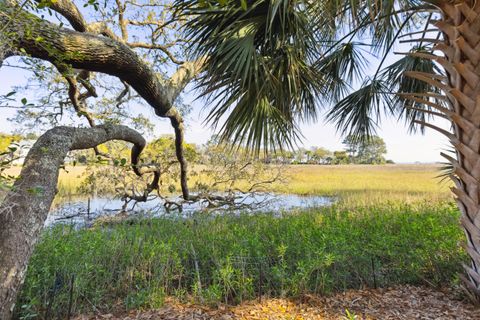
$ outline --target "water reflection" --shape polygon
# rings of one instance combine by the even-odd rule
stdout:
[[[226,206],[215,208],[209,207],[207,202],[202,202],[184,203],[181,210],[167,210],[164,205],[164,200],[157,198],[144,203],[130,203],[123,214],[132,215],[154,217],[187,217],[204,212],[208,212],[216,214],[237,214],[240,212],[254,213],[259,212],[271,212],[278,213],[298,208],[305,208],[323,206],[328,206],[334,202],[334,198],[319,196],[306,196],[264,193],[239,197],[235,200],[235,206]],[[97,218],[117,215],[121,211],[124,203],[121,199],[109,198],[94,198],[90,199],[76,199],[65,202],[55,207],[49,215],[46,222],[46,226],[50,226],[61,223],[73,224],[79,227],[91,225]],[[181,198],[173,198],[172,201],[179,201]]]

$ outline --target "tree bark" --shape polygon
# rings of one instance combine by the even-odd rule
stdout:
[[[37,17],[25,11],[15,7],[4,6],[3,12],[0,16],[0,25],[7,26],[3,32],[8,35],[12,47],[20,49],[33,57],[52,62],[57,66],[61,66],[66,69],[71,68],[93,71],[115,76],[132,86],[154,109],[157,115],[163,116],[172,108],[173,100],[168,87],[162,84],[154,71],[133,51],[125,45],[112,39],[89,33],[79,32],[60,27]]]
[[[422,123],[444,134],[449,138],[457,153],[456,159],[445,154],[441,154],[452,163],[453,172],[451,177],[455,184],[452,190],[462,213],[461,222],[466,234],[466,250],[470,258],[470,263],[465,265],[466,275],[462,277],[472,299],[480,301],[480,34],[480,4],[472,1],[464,1],[456,4],[444,3],[437,3],[443,14],[443,19],[439,21],[433,21],[434,25],[442,31],[445,40],[435,45],[434,50],[441,51],[443,55],[434,55],[424,54],[423,58],[432,59],[441,65],[447,73],[446,78],[435,75],[416,72],[408,73],[413,77],[440,88],[446,96],[432,98],[425,93],[425,100],[417,99],[429,106],[434,108],[451,121],[453,129],[453,133],[426,123]],[[446,100],[447,104],[441,104],[441,100]]]
[[[0,206],[0,319],[7,320],[11,318],[18,292],[23,282],[29,259],[42,230],[56,191],[59,170],[68,152],[72,150],[88,149],[111,140],[121,140],[133,143],[132,154],[132,165],[136,174],[141,175],[138,165],[139,156],[146,144],[144,138],[136,131],[124,126],[105,125],[86,129],[82,128],[60,127],[53,128],[41,136],[29,152],[17,181]],[[158,181],[158,175],[154,174],[154,183]]]

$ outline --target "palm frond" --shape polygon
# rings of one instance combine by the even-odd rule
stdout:
[[[438,72],[438,68],[430,61],[407,56],[385,68],[381,69],[399,36],[403,33],[418,29],[427,24],[432,17],[431,6],[419,0],[391,0],[373,1],[355,0],[333,1],[249,0],[245,1],[229,0],[177,0],[175,6],[181,14],[188,17],[185,32],[192,45],[190,50],[193,58],[206,57],[205,69],[197,84],[211,109],[206,120],[218,129],[222,138],[254,150],[264,150],[294,143],[299,136],[295,131],[302,122],[316,119],[318,102],[334,103],[328,114],[328,119],[335,122],[341,132],[361,136],[367,136],[374,133],[382,114],[392,114],[405,119],[410,123],[414,120],[425,120],[426,114],[420,111],[430,107],[392,93],[436,91],[423,82],[403,76],[404,71]],[[369,57],[381,53],[381,63],[372,79],[364,82],[362,88],[350,93],[352,84],[365,77],[366,62]]]
[[[444,182],[448,180],[453,176],[455,175],[455,169],[453,165],[450,161],[445,161],[447,162],[442,162],[440,163],[439,174],[435,177],[440,179],[441,182]],[[457,153],[454,148],[451,147],[444,150],[448,156],[453,158],[456,159],[457,155]]]
[[[368,137],[374,134],[378,125],[379,118],[381,114],[390,104],[390,96],[388,90],[388,85],[382,80],[375,79],[368,80],[362,84],[361,88],[351,93],[333,106],[327,114],[327,119],[335,123],[338,129],[342,134],[360,138],[364,137]]]
[[[177,1],[176,6],[181,13],[190,17],[185,30],[187,37],[192,42],[191,55],[195,58],[201,56],[206,58],[206,67],[197,84],[211,109],[207,121],[220,129],[221,138],[230,140],[238,145],[242,144],[253,150],[265,150],[282,147],[282,143],[289,144],[294,143],[299,134],[294,132],[300,122],[314,120],[317,114],[315,105],[317,98],[321,94],[322,80],[319,72],[314,66],[318,51],[317,42],[312,23],[314,15],[308,11],[310,7],[299,2],[286,0],[270,1],[265,0],[247,1],[247,8],[242,7],[240,1],[225,1],[224,5],[216,1],[190,0],[192,1]],[[274,118],[270,119],[259,119],[267,115]],[[259,123],[264,123],[265,127],[260,130]]]
[[[365,73],[365,70],[368,64],[365,58],[365,52],[362,52],[363,43],[351,42],[343,43],[335,48],[316,62],[316,66],[318,69],[323,81],[323,88],[326,93],[324,101],[337,101],[346,94],[349,88],[349,83],[362,79]]]
[[[385,82],[389,84],[389,91],[396,93],[392,98],[392,113],[397,114],[399,119],[403,119],[409,126],[409,130],[414,131],[419,130],[423,132],[425,128],[415,124],[415,119],[424,122],[430,118],[429,113],[421,110],[429,111],[433,111],[430,106],[408,98],[401,94],[416,93],[433,93],[440,94],[439,89],[424,82],[414,78],[406,76],[404,72],[411,71],[433,74],[441,74],[442,72],[436,64],[431,60],[412,55],[406,55],[385,68],[380,76]],[[424,47],[416,47],[411,49],[410,53],[420,52],[423,53],[429,53],[428,49]],[[433,98],[425,99],[440,105],[444,104],[444,101]]]

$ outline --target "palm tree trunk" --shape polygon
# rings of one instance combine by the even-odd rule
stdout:
[[[446,79],[440,76],[416,74],[414,76],[438,87],[445,93],[445,99],[449,102],[447,108],[431,104],[446,115],[452,122],[453,134],[440,129],[449,138],[457,153],[456,159],[447,155],[443,154],[453,165],[452,181],[456,184],[452,189],[462,214],[461,222],[466,234],[466,250],[470,258],[470,263],[464,266],[467,275],[462,276],[469,293],[475,300],[480,301],[480,4],[473,2],[464,2],[456,4],[444,4],[440,5],[443,15],[443,20],[433,22],[435,26],[443,32],[444,39],[435,44],[434,49],[443,53],[443,55],[432,58],[446,70]]]

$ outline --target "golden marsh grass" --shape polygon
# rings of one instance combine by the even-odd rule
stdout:
[[[307,195],[320,195],[339,196],[345,201],[354,200],[355,202],[362,200],[368,203],[374,201],[402,200],[406,201],[419,200],[443,200],[451,198],[449,189],[451,185],[450,181],[442,179],[438,177],[441,173],[439,165],[424,165],[410,164],[408,165],[349,165],[331,166],[303,165],[289,166],[287,171],[288,181],[285,185],[276,186],[276,191],[280,192]]]
[[[451,183],[438,177],[441,172],[439,165],[427,164],[396,164],[394,165],[344,165],[332,166],[310,165],[290,165],[285,168],[285,182],[272,185],[270,190],[274,192],[307,195],[316,195],[337,196],[345,202],[365,203],[366,204],[381,201],[399,200],[409,202],[419,200],[433,201],[451,199],[450,189]],[[81,166],[76,166],[61,170],[58,184],[59,196],[75,195],[78,187],[82,181],[85,168]],[[18,175],[20,166],[9,169],[8,174]],[[190,185],[193,185],[195,180],[199,179],[199,176],[190,178]]]

